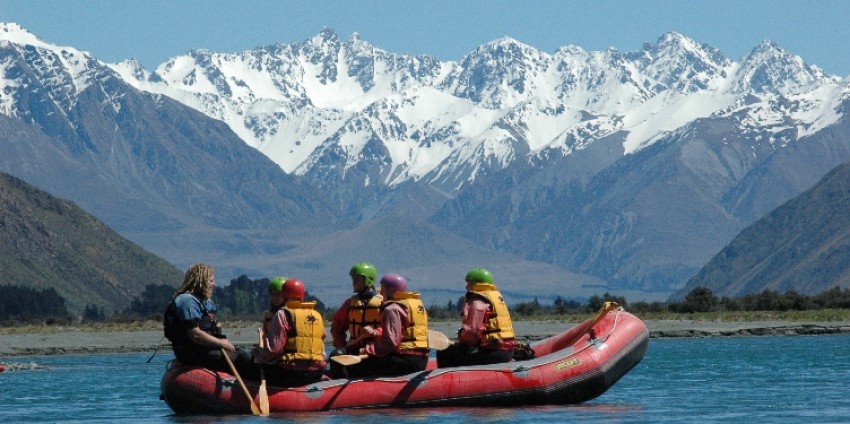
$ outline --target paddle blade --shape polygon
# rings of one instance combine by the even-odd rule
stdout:
[[[247,387],[238,372],[235,366],[224,348],[221,348],[220,350],[230,369],[243,391],[250,405],[253,415],[260,415],[260,410],[247,388]]]
[[[430,348],[437,350],[443,350],[447,348],[453,344],[452,340],[444,334],[438,331],[432,330],[428,330],[428,344]]]
[[[612,301],[606,301],[593,317],[582,324],[579,331],[574,334],[576,335],[565,344],[566,346],[570,346],[576,343],[586,334],[604,317],[610,312],[617,310],[620,306],[618,304]]]
[[[329,358],[343,366],[353,365],[359,363],[364,359],[368,357],[368,355],[337,355]]]
[[[268,416],[270,412],[269,402],[266,384],[266,380],[264,372],[264,366],[260,364],[260,370],[261,382],[258,393],[259,399],[259,408],[261,416]],[[264,342],[263,338],[264,334],[262,328],[258,328],[259,337],[259,341],[258,346],[262,349],[264,346]]]
[[[598,311],[591,321],[592,324],[591,327],[600,321],[606,314],[619,308],[619,306],[616,302],[610,301],[606,301]]]
[[[255,402],[251,398],[250,407],[251,405],[251,410],[253,415],[260,416],[261,414],[261,412],[259,408]]]
[[[261,383],[259,389],[259,408],[261,416],[268,416],[270,412],[270,408],[264,372],[264,367],[260,366]]]

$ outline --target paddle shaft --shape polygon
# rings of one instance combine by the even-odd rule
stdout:
[[[264,365],[261,364],[259,367],[260,372],[261,382],[259,389],[259,404],[260,412],[261,416],[268,416],[270,411],[269,401],[268,396],[266,384],[266,380],[264,372]],[[261,350],[264,346],[264,340],[263,338],[264,334],[262,328],[258,328],[259,338],[258,346]]]
[[[347,343],[346,348],[354,347],[355,346],[360,342],[365,339],[372,336],[368,333],[364,332],[358,336]]]
[[[225,359],[233,374],[236,378],[251,406],[251,410],[254,415],[260,415],[260,411],[253,398],[247,388],[243,380],[239,374],[235,366],[229,356],[227,352],[224,348],[220,348],[221,352]]]

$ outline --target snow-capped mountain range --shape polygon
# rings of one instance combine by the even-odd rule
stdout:
[[[850,79],[830,75],[766,40],[741,59],[731,61],[716,49],[677,33],[668,33],[636,52],[592,52],[570,45],[548,54],[507,37],[484,44],[456,62],[386,52],[353,35],[343,42],[331,28],[302,43],[278,44],[232,54],[196,50],[169,60],[150,72],[131,60],[107,65],[85,52],[45,42],[16,24],[0,24],[0,119],[0,129],[25,135],[32,146],[61,146],[52,160],[12,139],[5,141],[22,159],[0,160],[1,169],[82,204],[130,239],[181,265],[198,250],[215,249],[217,261],[248,260],[234,255],[250,251],[253,264],[238,269],[270,275],[278,265],[327,282],[338,270],[322,269],[329,260],[368,254],[384,258],[392,270],[416,272],[425,280],[442,280],[447,267],[460,274],[468,264],[445,264],[475,250],[477,262],[498,257],[504,275],[517,279],[534,268],[537,280],[555,283],[571,272],[569,291],[578,296],[600,289],[668,293],[683,286],[709,258],[751,222],[808,188],[833,167],[850,159]],[[45,170],[58,167],[82,177],[99,176],[88,192]],[[203,232],[204,247],[174,242],[174,227],[185,233]],[[284,242],[269,234],[293,227],[302,229]],[[392,244],[419,243],[420,249],[403,256]],[[210,195],[231,202],[225,209],[198,200]],[[283,224],[270,218],[272,210],[285,210]],[[511,288],[529,295],[530,288],[520,280]],[[109,195],[96,194],[96,187],[113,187]],[[439,286],[453,296],[463,290]],[[238,232],[265,230],[263,236]]]
[[[170,59],[150,73],[133,60],[108,65],[124,80],[140,90],[168,96],[228,125],[244,142],[265,154],[289,174],[305,175],[327,155],[340,149],[345,155],[345,168],[364,160],[363,150],[370,140],[378,139],[388,154],[382,179],[363,183],[394,186],[410,180],[432,183],[451,177],[453,193],[493,162],[503,169],[515,161],[529,161],[552,149],[567,155],[613,133],[625,133],[624,152],[630,154],[699,118],[733,115],[747,108],[747,116],[739,118],[743,129],[770,125],[775,133],[791,128],[804,137],[836,122],[841,115],[836,107],[850,93],[850,81],[827,74],[767,40],[739,61],[728,60],[720,51],[677,33],[668,33],[639,51],[622,53],[614,49],[591,53],[571,44],[549,54],[506,37],[481,46],[457,62],[441,62],[430,57],[393,54],[371,45],[354,34],[343,42],[328,28],[303,43],[279,44],[238,53],[220,53],[198,50]],[[96,58],[73,48],[53,45],[43,41],[14,23],[0,26],[3,42],[56,51],[56,62],[44,65],[68,69],[52,98],[67,109],[73,106],[75,95],[90,85]],[[0,112],[13,117],[17,113],[9,95],[0,97]],[[780,99],[793,107],[775,108]],[[14,87],[14,80],[7,80],[3,86]]]
[[[848,82],[826,74],[767,40],[739,61],[730,61],[717,50],[676,33],[668,33],[639,51],[623,53],[613,50],[592,53],[571,45],[549,54],[506,37],[483,45],[457,62],[442,62],[423,56],[397,55],[380,49],[354,35],[343,42],[328,28],[310,40],[231,54],[195,51],[160,64],[152,74],[131,61],[110,65],[123,79],[141,90],[166,95],[228,124],[245,142],[263,152],[288,173],[306,175],[328,155],[343,154],[346,168],[366,159],[363,151],[370,140],[377,140],[387,152],[380,179],[363,183],[394,186],[410,180],[438,184],[445,191],[456,192],[491,164],[504,169],[516,161],[529,161],[552,149],[567,155],[613,133],[625,133],[625,155],[640,150],[697,118],[734,115],[745,108],[750,111],[741,120],[742,128],[772,126],[775,132],[793,128],[799,136],[810,135],[838,120],[836,106],[848,94]],[[773,107],[781,97],[793,107],[780,109]]]

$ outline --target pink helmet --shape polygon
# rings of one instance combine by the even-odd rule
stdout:
[[[381,280],[380,283],[381,286],[386,286],[393,289],[397,291],[405,291],[407,288],[407,281],[402,275],[390,273],[385,275]]]

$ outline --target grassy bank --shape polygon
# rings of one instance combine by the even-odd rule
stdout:
[[[850,309],[824,309],[822,310],[788,311],[723,311],[690,313],[662,312],[632,312],[641,319],[647,321],[669,320],[678,321],[717,322],[746,322],[769,321],[808,322],[841,322],[850,321]],[[562,315],[515,316],[513,320],[522,321],[553,321],[578,322],[587,319],[591,314],[570,314]]]
[[[807,322],[837,322],[850,321],[850,309],[826,309],[822,310],[790,311],[732,311],[693,313],[649,312],[642,314],[635,314],[644,320],[679,320],[702,321],[741,322],[770,321]]]

